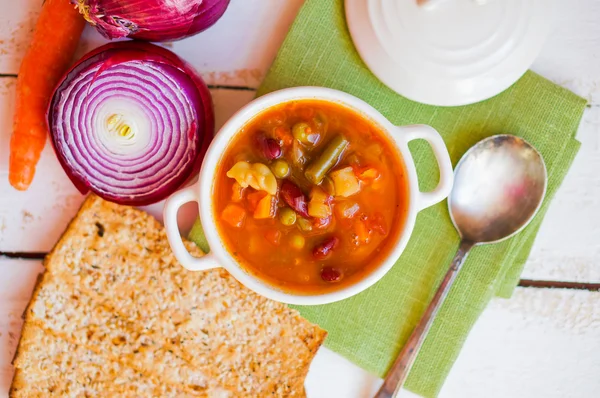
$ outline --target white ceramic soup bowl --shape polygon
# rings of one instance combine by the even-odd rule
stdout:
[[[322,87],[295,87],[274,92],[256,99],[239,110],[221,129],[212,142],[204,158],[198,182],[173,194],[166,202],[164,210],[164,221],[169,241],[175,255],[182,266],[191,271],[200,271],[219,267],[223,267],[239,281],[252,290],[268,298],[289,304],[310,305],[324,304],[348,298],[372,286],[388,272],[402,253],[411,235],[418,212],[443,200],[449,195],[453,181],[453,171],[449,155],[443,140],[437,131],[425,125],[395,126],[367,103],[347,93]],[[405,221],[394,242],[389,242],[388,254],[372,272],[353,284],[335,291],[318,294],[300,294],[283,291],[271,285],[245,270],[228,251],[219,235],[213,208],[213,191],[219,162],[229,143],[251,119],[267,109],[285,102],[302,99],[323,100],[340,104],[361,114],[378,126],[399,153],[405,167],[409,201]],[[177,222],[177,211],[185,203],[194,201],[198,203],[200,217],[211,252],[200,258],[193,257],[186,249],[180,235]],[[436,188],[429,192],[420,192],[417,174],[408,145],[409,141],[423,139],[431,145],[440,170],[440,180]]]

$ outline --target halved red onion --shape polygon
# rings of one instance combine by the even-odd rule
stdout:
[[[200,32],[213,25],[224,14],[230,0],[77,0],[71,0],[72,3],[76,4],[83,15],[105,37],[111,39],[126,37],[151,41],[170,41],[182,39]]]
[[[71,180],[82,193],[91,191],[108,200],[123,204],[136,205],[151,204],[166,198],[199,170],[203,156],[213,135],[214,117],[210,94],[205,84],[192,68],[170,51],[152,44],[129,41],[105,45],[87,54],[67,73],[55,91],[48,110],[48,122],[53,145],[60,162]]]

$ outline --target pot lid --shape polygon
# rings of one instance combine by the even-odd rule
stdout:
[[[541,49],[550,29],[554,11],[555,0],[346,0],[345,4],[348,27],[357,51],[370,70],[385,84],[398,93],[412,100],[432,105],[453,106],[475,103],[499,94],[519,79],[531,65]]]

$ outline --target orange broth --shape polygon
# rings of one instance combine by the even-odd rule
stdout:
[[[405,169],[396,149],[377,125],[357,112],[337,103],[319,100],[297,100],[275,106],[264,111],[249,121],[228,145],[221,159],[214,182],[213,207],[218,231],[228,250],[246,271],[283,291],[298,294],[326,293],[348,286],[362,279],[376,268],[388,254],[404,225],[408,203],[408,190]],[[275,178],[277,191],[273,191],[273,179],[269,186],[274,195],[267,194],[266,189],[256,183],[241,187],[253,177],[226,176],[237,162],[249,162],[238,167],[244,170],[259,162],[274,170],[277,160],[280,167],[285,161],[291,170],[285,178]],[[313,163],[318,162],[335,142],[347,142],[339,157],[335,158],[333,167],[327,168],[326,177],[317,185],[306,176]],[[308,203],[306,207],[319,217],[312,217],[301,204],[303,198]],[[290,192],[296,200],[297,209],[289,204]],[[263,166],[257,166],[263,174],[268,174]],[[280,149],[279,159],[272,159],[278,155],[275,142]],[[289,226],[295,209],[295,223]],[[290,188],[290,182],[303,194]],[[286,167],[278,168],[281,177]]]

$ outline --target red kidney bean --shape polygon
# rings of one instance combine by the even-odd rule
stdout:
[[[312,254],[315,259],[323,259],[327,257],[331,252],[339,243],[339,239],[336,237],[331,237],[326,239],[320,244],[316,246],[313,250]]]
[[[271,160],[280,158],[282,154],[282,152],[281,148],[279,144],[275,139],[271,138],[267,138],[265,142],[266,142],[266,151],[265,153],[268,159]]]
[[[300,215],[306,218],[310,218],[308,211],[308,201],[306,195],[301,191],[299,187],[292,182],[288,180],[283,180],[280,190],[281,196],[288,206],[289,206]]]
[[[342,273],[337,268],[331,267],[324,267],[321,271],[321,277],[324,281],[329,282],[338,282],[342,277]]]
[[[278,159],[282,154],[282,150],[277,140],[271,138],[267,138],[261,131],[256,137],[256,143],[259,149],[263,155],[266,159],[271,160]]]

